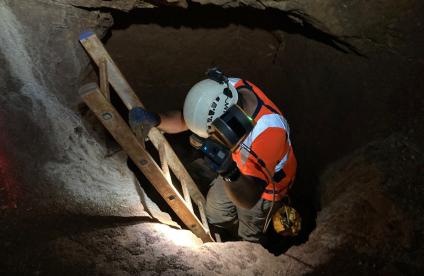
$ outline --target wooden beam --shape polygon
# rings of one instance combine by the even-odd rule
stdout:
[[[215,238],[216,242],[220,242],[219,243],[221,242],[221,238],[219,234],[220,233],[215,233],[214,236],[215,234]]]
[[[149,154],[140,144],[128,126],[113,106],[103,95],[95,83],[90,83],[80,88],[79,92],[84,101],[108,130],[150,182],[188,228],[204,242],[210,242],[214,241],[201,222],[188,207],[184,200],[173,186],[169,184],[160,168]]]
[[[107,60],[107,74],[109,83],[110,83],[122,100],[123,102],[129,110],[135,107],[139,106],[143,107],[142,103],[135,94],[122,74],[106,50],[103,44],[93,32],[86,32],[80,35],[80,41],[83,46],[87,52],[99,68],[101,60]]]
[[[206,200],[189,174],[182,163],[169,144],[166,139],[160,132],[157,128],[152,128],[149,133],[149,138],[157,150],[162,142],[164,146],[167,153],[168,164],[177,178],[178,178],[181,183],[185,184],[194,202],[200,202],[204,205],[206,204]]]
[[[131,127],[132,130],[140,144],[143,148],[146,148],[143,134],[142,133],[142,127],[141,125],[138,125]]]
[[[204,207],[202,204],[203,203],[198,202],[197,204],[199,211],[202,223],[203,223],[203,225],[208,233],[210,233],[210,231],[206,215]]]
[[[172,181],[170,173],[169,168],[166,157],[166,153],[165,149],[164,144],[160,144],[158,149],[159,153],[160,163],[161,161],[161,167],[164,174],[169,183],[172,184]]]
[[[190,193],[187,186],[187,183],[183,182],[185,181],[180,181],[181,186],[183,194],[183,196],[190,210],[193,212],[193,208],[192,203],[190,196]]]
[[[108,80],[123,102],[128,109],[139,106],[144,107],[142,103],[139,99],[105,49],[103,44],[93,32],[86,32],[80,35],[80,42],[93,60],[98,66],[103,59],[107,59],[107,70]],[[206,200],[189,174],[161,132],[156,128],[152,128],[148,135],[156,149],[159,149],[159,146],[162,142],[167,152],[167,161],[169,166],[179,180],[187,185],[191,196],[194,202],[201,202],[205,205]]]
[[[164,173],[169,182],[172,184],[172,182],[168,164],[167,159],[167,153],[166,148],[164,144],[160,144],[158,147],[162,170]],[[180,181],[181,187],[182,188],[183,196],[190,210],[193,212],[193,208],[191,200],[189,191],[186,183]]]
[[[189,174],[185,167],[182,163],[169,144],[166,139],[160,132],[157,128],[152,128],[149,133],[149,137],[155,148],[158,148],[160,143],[164,143],[165,148],[167,151],[167,157],[168,163],[173,172],[180,181],[186,185],[192,198],[195,203],[200,202],[204,205],[206,204],[206,200]]]
[[[140,144],[145,149],[146,147],[145,142],[145,138],[143,134],[143,126],[140,124],[131,124],[131,123],[129,124],[131,129],[135,135]]]

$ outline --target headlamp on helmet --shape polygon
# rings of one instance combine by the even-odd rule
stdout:
[[[226,146],[233,151],[247,134],[253,129],[253,123],[250,117],[237,104],[239,97],[237,90],[230,82],[228,78],[218,68],[212,68],[207,71],[208,78],[197,83],[190,90],[185,100],[183,112],[185,121],[189,129],[198,136],[203,138],[207,138],[211,136]]]

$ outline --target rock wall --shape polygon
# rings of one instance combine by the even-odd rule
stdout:
[[[258,1],[254,0],[195,0],[191,3],[198,3],[202,5],[211,5],[220,6],[225,8],[250,7],[261,10],[268,9],[276,9],[304,16],[298,18],[300,24],[302,19],[309,20],[325,31],[348,40],[355,41],[359,44],[364,43],[370,43],[377,47],[387,47],[395,49],[400,45],[405,43],[406,39],[423,40],[412,34],[422,29],[422,23],[418,11],[423,9],[423,3],[415,0],[387,1],[369,1],[357,0],[342,2],[335,0],[322,0],[318,1],[300,0],[287,0],[283,1],[269,0]],[[62,0],[59,2],[69,3],[75,6],[89,8],[107,8],[128,11],[138,8],[153,8],[163,6],[189,7],[188,2],[184,0],[151,1],[133,0],[89,0],[85,1],[79,0]],[[416,54],[420,53],[417,48]]]
[[[87,29],[93,29],[101,36],[112,22],[110,17],[96,11],[90,12],[60,3],[44,1],[26,1],[25,5],[16,1],[1,1],[0,6],[0,19],[2,27],[0,31],[0,56],[2,63],[0,85],[1,142],[0,148],[1,158],[1,206],[5,211],[27,216],[41,213],[78,213],[88,215],[105,215],[126,216],[131,215],[148,216],[141,203],[147,200],[137,181],[126,165],[126,156],[119,154],[105,158],[106,152],[104,145],[95,140],[83,125],[82,120],[77,112],[77,103],[81,102],[77,94],[83,70],[88,66],[89,61],[78,42],[79,33]]]
[[[345,274],[364,275],[375,274],[380,275],[419,274],[424,270],[423,224],[422,214],[424,209],[421,198],[424,194],[423,178],[419,166],[424,160],[422,152],[403,135],[393,135],[387,139],[372,143],[330,166],[322,176],[322,201],[324,206],[317,218],[317,226],[306,243],[292,247],[281,256],[274,256],[258,244],[243,242],[209,243],[203,244],[190,231],[173,229],[165,225],[143,221],[138,218],[131,219],[76,217],[60,217],[51,223],[46,233],[35,232],[13,244],[17,251],[8,251],[2,259],[5,265],[0,266],[2,274],[74,275],[102,274],[107,275],[294,275],[306,274],[333,275]],[[398,163],[386,158],[400,152],[404,162],[399,172]],[[43,230],[46,225],[35,225],[36,229]]]
[[[349,272],[360,274],[418,274],[423,271],[422,218],[423,209],[422,148],[414,144],[408,136],[396,135],[386,140],[373,143],[330,166],[320,179],[322,209],[317,218],[317,226],[306,243],[293,247],[281,256],[274,256],[257,244],[238,242],[202,244],[192,233],[155,223],[141,203],[153,214],[161,215],[145,195],[125,164],[126,157],[120,153],[105,159],[107,151],[104,144],[93,136],[93,132],[86,128],[77,107],[80,102],[77,93],[83,73],[89,62],[78,42],[79,33],[87,29],[93,29],[101,36],[112,23],[111,16],[92,8],[118,8],[127,11],[135,7],[152,7],[156,1],[63,1],[34,0],[24,2],[0,1],[0,60],[3,65],[0,69],[0,194],[1,217],[0,246],[0,274],[64,274],[75,275],[98,274],[122,274],[265,275],[277,275],[315,273],[339,274]],[[274,6],[280,9],[302,7],[316,19],[323,20],[325,28],[340,35],[371,32],[374,21],[365,21],[365,27],[355,27],[353,32],[342,20],[353,21],[363,9],[358,6],[362,1],[349,2],[336,7],[331,1],[261,1],[210,1],[225,6],[252,5],[258,8]],[[409,50],[398,55],[417,70],[422,66],[419,49],[411,46],[422,43],[421,37],[411,37],[413,44],[402,43],[403,39],[392,40],[393,36],[383,32],[376,34],[384,40],[375,40],[367,35],[363,36],[360,43],[371,43],[370,51],[377,51],[379,46],[396,45],[395,52],[405,46]],[[401,26],[421,29],[420,18],[413,15],[421,3],[401,1],[398,8],[388,4],[384,6],[396,11],[389,18],[398,18]],[[404,121],[416,127],[421,119],[418,113],[414,122],[412,112]],[[400,22],[411,12],[413,25],[404,24]],[[373,4],[363,2],[378,14],[380,1]],[[166,1],[183,7],[184,1]],[[376,24],[381,24],[380,17],[375,16]],[[419,84],[411,83],[411,87],[420,88]],[[418,104],[412,110],[423,110]]]
[[[424,160],[422,149],[412,142],[405,135],[395,134],[384,140],[373,142],[338,161],[330,165],[321,176],[320,196],[323,208],[317,218],[317,227],[311,234],[307,243],[297,247],[290,248],[286,254],[300,259],[312,266],[315,273],[324,273],[333,275],[346,273],[359,275],[372,274],[386,275],[390,274],[417,273],[423,270],[423,247],[420,241],[423,237],[422,215],[424,208],[420,198],[424,195],[423,175],[419,172]]]
[[[139,93],[147,107],[157,111],[181,107],[186,93],[193,83],[204,77],[205,67],[220,66],[227,74],[248,79],[261,87],[284,112],[291,126],[292,138],[297,156],[306,170],[322,170],[326,165],[374,139],[385,137],[396,131],[406,132],[420,140],[423,135],[418,129],[423,120],[423,99],[418,92],[424,88],[424,82],[422,78],[424,40],[418,34],[423,32],[421,16],[424,6],[418,2],[403,2],[396,10],[394,3],[351,1],[342,4],[329,1],[268,1],[268,5],[297,5],[298,10],[269,8],[265,10],[253,9],[244,7],[223,9],[212,5],[202,6],[191,4],[188,9],[167,8],[136,10],[129,13],[122,13],[112,10],[115,22],[106,46],[131,84]],[[225,5],[234,4],[240,5],[241,1],[225,1]],[[167,99],[172,94],[172,101],[157,101],[155,97]]]

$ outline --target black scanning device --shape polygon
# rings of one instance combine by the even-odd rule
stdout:
[[[233,161],[231,157],[231,152],[228,148],[223,145],[208,138],[209,139],[205,139],[201,147],[200,146],[200,151],[213,162],[214,170],[218,172],[220,172],[220,170],[224,170],[229,167],[229,166]]]
[[[250,133],[254,126],[253,120],[237,105],[233,105],[221,116],[214,120],[211,125],[211,136],[218,140],[230,149],[231,151],[235,151],[240,142]]]

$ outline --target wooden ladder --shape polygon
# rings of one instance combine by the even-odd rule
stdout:
[[[148,136],[154,146],[159,152],[161,166],[160,167],[145,148],[143,138],[138,130],[132,130],[110,102],[109,82],[129,110],[135,107],[144,107],[139,99],[107,52],[103,44],[93,32],[86,32],[80,35],[80,41],[87,52],[99,68],[100,82],[100,89],[96,83],[89,83],[81,87],[79,92],[84,101],[123,149],[187,227],[204,242],[213,242],[204,210],[206,200],[189,174],[161,132],[156,128],[151,129]],[[183,193],[182,197],[172,183],[169,167],[180,182]],[[201,222],[194,213],[191,199],[197,206],[200,214]]]

